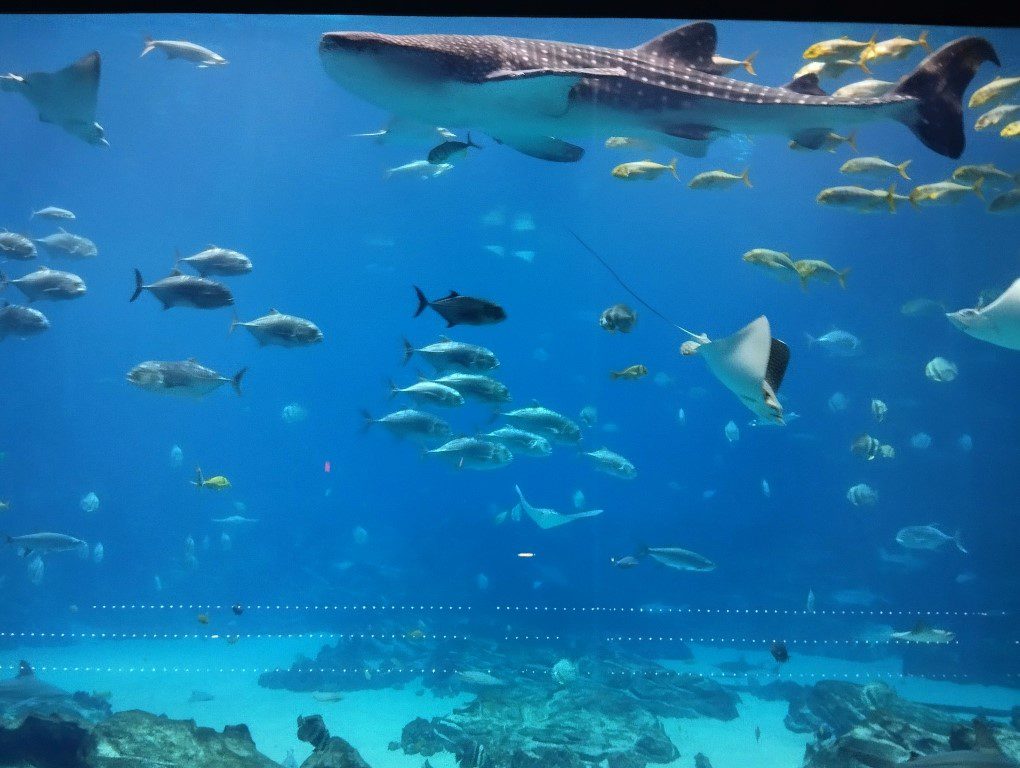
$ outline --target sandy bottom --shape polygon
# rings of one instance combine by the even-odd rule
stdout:
[[[20,658],[30,660],[41,678],[70,690],[109,691],[115,710],[138,708],[176,718],[193,718],[198,724],[219,729],[228,724],[246,722],[259,749],[274,760],[283,760],[290,749],[299,763],[311,752],[309,746],[296,740],[297,716],[321,713],[331,731],[353,743],[372,768],[422,768],[423,758],[387,749],[390,742],[399,740],[402,727],[413,718],[439,716],[471,699],[467,696],[439,699],[413,682],[401,690],[387,689],[346,693],[340,702],[323,704],[308,694],[260,688],[256,674],[271,662],[287,667],[298,652],[312,657],[323,643],[320,638],[246,640],[231,646],[220,640],[115,640],[85,641],[62,647],[27,647],[0,653],[0,661],[9,676]],[[782,722],[788,708],[785,701],[769,702],[741,693],[740,717],[730,722],[669,719],[663,723],[682,755],[673,765],[689,768],[697,751],[707,755],[715,768],[747,768],[749,758],[757,768],[791,768],[801,765],[808,736],[787,731]],[[900,672],[897,659],[871,663],[859,663],[802,655],[784,669],[784,677],[808,684],[827,676],[863,683],[883,679],[904,696],[918,701],[1008,709],[1020,702],[1020,692],[1011,689],[926,680],[890,678]],[[751,663],[768,663],[768,670],[775,668],[766,654],[746,653],[718,647],[693,646],[697,662],[662,662],[675,670],[719,674],[713,664],[745,656]],[[452,754],[442,753],[428,759],[434,768],[456,768]],[[188,702],[195,689],[214,696],[209,702]],[[775,678],[770,672],[761,675],[762,683]],[[761,728],[761,742],[755,740],[755,727]]]

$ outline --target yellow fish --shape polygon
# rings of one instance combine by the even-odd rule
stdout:
[[[620,164],[612,169],[612,176],[622,179],[638,179],[653,180],[667,170],[679,180],[676,171],[677,158],[673,158],[667,166],[650,160],[639,161]]]
[[[753,66],[753,62],[759,51],[755,51],[743,60],[737,60],[717,55],[712,55],[712,63],[715,69],[715,74],[724,75],[741,66],[750,76],[758,76]]]
[[[846,278],[851,268],[838,271],[825,261],[812,259],[794,261],[794,267],[800,277],[802,287],[806,292],[808,281],[813,277],[825,282],[836,279],[842,288],[846,288]]]
[[[901,37],[897,37],[869,45],[859,54],[862,62],[871,62],[886,59],[902,59],[915,47],[923,47],[926,51],[930,51],[930,46],[927,40],[928,31],[922,31],[917,40]]]
[[[1004,102],[1015,94],[1020,88],[1020,77],[997,77],[989,83],[977,89],[972,95],[967,106],[971,108],[987,105],[997,105]]]
[[[930,205],[951,204],[958,203],[966,193],[971,192],[983,200],[982,189],[984,177],[980,177],[970,186],[961,184],[951,181],[946,181],[916,186],[909,195],[910,202],[915,206]]]
[[[610,372],[611,379],[638,379],[648,374],[648,370],[645,365],[638,364],[627,367],[621,371],[614,371]]]
[[[847,36],[819,42],[808,47],[803,54],[803,59],[814,60],[832,60],[844,58],[848,55],[858,55],[865,49],[874,45],[877,38],[877,32],[866,42],[853,41]]]
[[[227,478],[221,475],[214,476],[207,479],[203,477],[200,467],[196,467],[196,479],[191,483],[198,488],[206,487],[217,491],[221,491],[231,487],[231,484]]]
[[[1000,131],[1000,136],[1004,138],[1015,138],[1020,136],[1020,120],[1009,123]]]
[[[730,173],[722,170],[715,170],[701,173],[695,176],[688,184],[689,188],[694,189],[718,189],[730,187],[737,182],[741,181],[749,188],[753,186],[749,180],[749,167],[739,175]]]

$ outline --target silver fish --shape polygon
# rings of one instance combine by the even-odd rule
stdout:
[[[36,533],[18,536],[6,536],[6,542],[17,547],[19,556],[27,557],[35,553],[44,554],[56,552],[80,550],[88,546],[85,541],[68,535],[49,532]]]
[[[146,361],[134,367],[127,375],[128,381],[142,389],[151,392],[186,397],[199,398],[229,382],[237,394],[241,395],[241,381],[248,368],[243,368],[230,378],[224,377],[215,371],[200,364],[193,358],[183,361]]]
[[[716,565],[713,561],[695,552],[676,547],[643,547],[638,553],[639,557],[649,556],[667,566],[679,570],[704,572],[714,570]]]
[[[236,317],[232,320],[229,331],[232,333],[236,326],[244,327],[262,346],[272,345],[292,348],[318,343],[323,340],[323,333],[314,323],[304,318],[288,315],[271,308],[268,314],[247,322],[241,322]]]
[[[30,301],[45,300],[54,301],[74,299],[83,296],[87,290],[84,281],[78,276],[74,274],[42,267],[38,270],[22,277],[10,280],[0,272],[0,291],[8,285],[12,285],[18,288]]]
[[[73,258],[92,258],[98,255],[98,249],[94,242],[83,236],[70,233],[61,227],[58,232],[36,240],[51,256],[56,257],[66,256]]]

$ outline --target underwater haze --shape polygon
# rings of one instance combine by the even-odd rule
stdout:
[[[672,20],[158,15],[34,16],[0,18],[0,187],[0,362],[0,533],[0,766],[339,765],[343,739],[373,768],[544,766],[824,766],[961,765],[1012,765],[1020,756],[1017,477],[1020,425],[1020,175],[1020,32],[1000,29],[722,21],[713,25]],[[148,735],[171,726],[145,712],[216,728],[247,723],[251,747],[187,752],[192,726],[181,725],[160,753],[142,754]],[[448,374],[463,373],[501,381],[510,398],[477,396]],[[56,722],[89,747],[54,754]],[[832,92],[863,79],[881,80],[869,94]]]

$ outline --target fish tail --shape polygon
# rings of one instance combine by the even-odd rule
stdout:
[[[228,335],[233,333],[234,330],[237,325],[241,323],[235,311],[232,318],[228,332]]]
[[[677,158],[674,157],[667,166],[675,179],[680,180],[676,170],[677,166]]]
[[[999,66],[999,59],[992,45],[984,37],[968,36],[947,44],[925,58],[914,71],[902,78],[892,91],[891,95],[912,97],[917,100],[915,107],[897,116],[924,144],[937,153],[956,159],[962,154],[965,144],[962,114],[962,95],[982,63],[989,60]]]
[[[406,365],[414,354],[414,348],[410,341],[405,338],[403,339],[404,351],[404,355],[402,364]]]
[[[891,213],[895,213],[896,211],[895,183],[888,188],[886,198]],[[913,206],[918,207],[915,192],[917,190],[912,190],[909,196],[910,201]]]
[[[981,176],[974,183],[971,188],[974,193],[983,201],[984,199],[982,192],[982,189],[985,177]]]
[[[395,383],[390,379],[388,383],[390,390],[390,399],[394,398],[398,395],[399,391]]]
[[[621,378],[622,374],[618,372],[612,371],[611,370],[609,376],[610,374],[611,379],[616,380],[620,378]]]
[[[753,186],[749,179],[749,167],[744,169],[744,170],[740,177],[745,185],[749,188],[752,188]]]
[[[741,63],[746,72],[752,76],[758,76],[753,66],[753,61],[760,51],[755,51],[744,59]]]
[[[151,37],[147,36],[144,39],[144,46],[143,50],[140,55],[139,58],[143,57],[155,49],[154,41]]]
[[[133,294],[129,301],[130,302],[134,302],[140,295],[143,289],[144,281],[137,267],[134,271],[135,275],[135,289]]]
[[[196,488],[200,489],[204,484],[204,478],[201,470],[199,466],[196,466],[196,479],[191,482]]]
[[[928,41],[928,31],[924,29],[920,34],[916,43],[925,49],[925,50],[930,51],[931,47]]]
[[[427,299],[419,287],[415,285],[414,287],[418,300],[418,306],[413,316],[414,317],[418,317],[429,304]]]
[[[806,293],[808,289],[809,275],[803,273],[800,277],[800,283],[802,290]]]
[[[466,142],[468,146],[470,146],[481,149],[482,147],[476,143],[472,140],[470,132],[467,132],[466,137],[467,141]]]
[[[231,379],[231,384],[238,396],[242,396],[241,383],[242,379],[247,370],[246,366],[237,372]]]
[[[865,73],[871,75],[873,71],[867,66],[867,62],[863,51],[856,65]]]
[[[958,529],[954,534],[953,539],[955,545],[962,553],[969,554],[969,551],[965,547],[962,541],[961,533]]]
[[[896,166],[898,171],[902,178],[906,180],[910,180],[909,176],[906,172],[907,167],[911,164],[912,160],[907,160],[902,163]]]
[[[360,431],[365,434],[375,421],[367,409],[361,409],[360,411],[363,421]]]
[[[846,142],[856,154],[859,152],[856,142],[856,132],[850,132],[847,137]]]
[[[852,268],[848,267],[839,272],[838,273],[838,280],[840,285],[844,290],[846,287],[846,279]]]
[[[807,340],[809,349],[816,343],[817,339],[805,332],[805,336]]]

